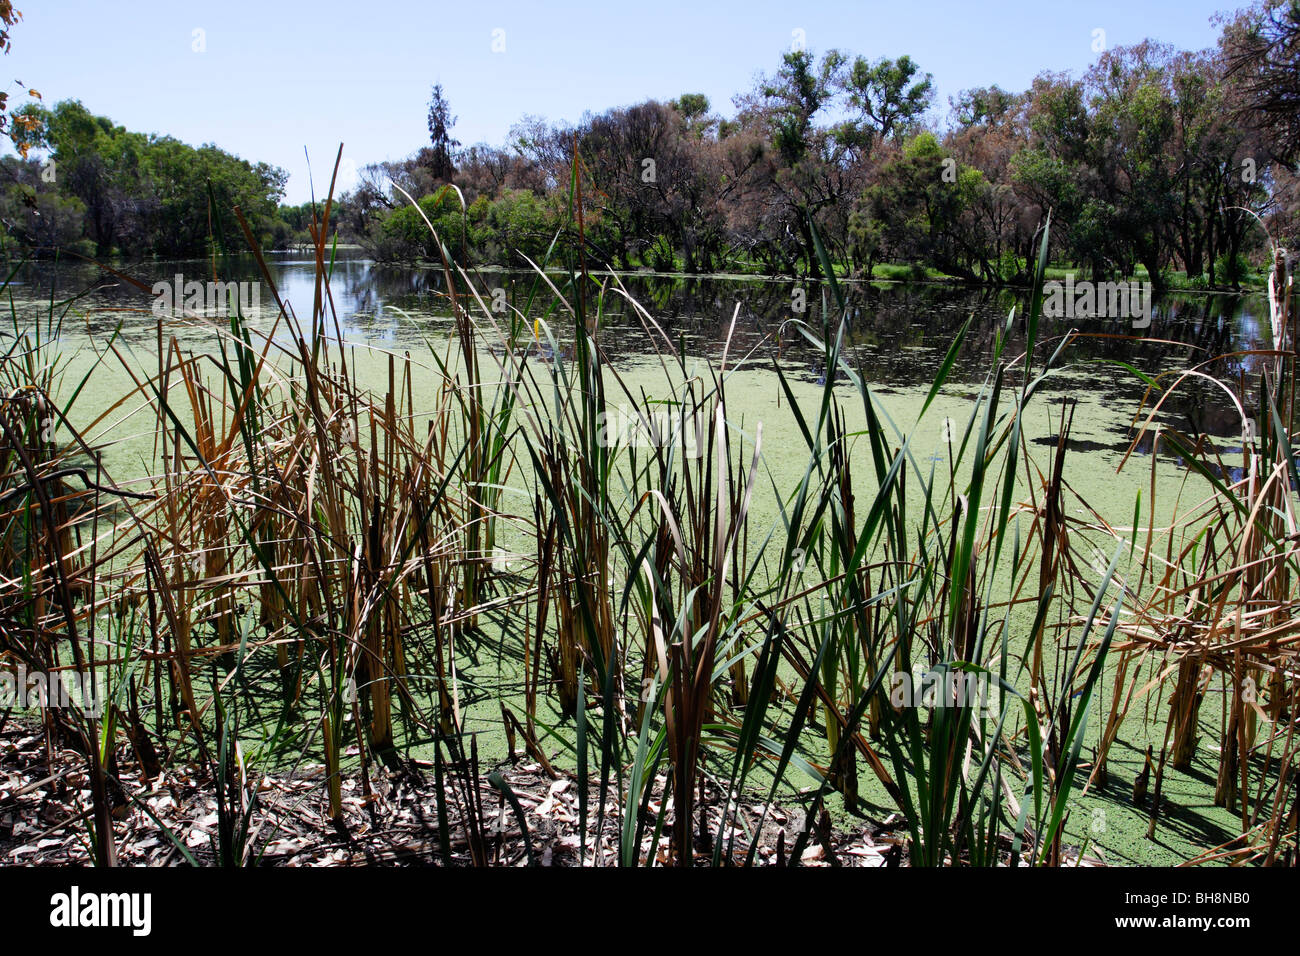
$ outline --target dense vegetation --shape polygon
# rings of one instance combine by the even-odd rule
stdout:
[[[1044,318],[1042,289],[1051,253],[1099,272],[1181,269],[1210,283],[1236,274],[1253,235],[1231,208],[1242,202],[1286,229],[1295,133],[1274,48],[1294,45],[1300,5],[1292,0],[1230,26],[1221,55],[1191,56],[1146,45],[1108,53],[1083,81],[1046,77],[1021,96],[983,89],[960,97],[957,126],[941,135],[920,126],[930,84],[914,63],[791,52],[724,123],[699,95],[608,112],[570,129],[528,122],[510,152],[456,144],[448,101],[435,87],[426,151],[369,177],[343,205],[277,210],[280,174],[221,153],[127,132],[71,103],[28,111],[12,135],[51,148],[57,174],[46,183],[40,160],[14,160],[11,200],[65,221],[68,239],[104,254],[210,251],[216,277],[236,275],[235,220],[268,293],[255,316],[237,295],[211,314],[87,324],[87,348],[69,349],[63,323],[80,319],[78,299],[39,303],[1,279],[12,317],[0,348],[0,658],[26,674],[90,676],[94,702],[6,701],[0,724],[29,747],[4,806],[30,812],[13,853],[45,863],[53,844],[77,861],[246,865],[330,858],[447,864],[841,865],[835,826],[889,840],[878,861],[917,866],[1064,866],[1095,859],[1077,799],[1119,777],[1152,837],[1201,811],[1169,792],[1180,774],[1232,818],[1233,832],[1198,843],[1194,862],[1300,864],[1300,631],[1295,298],[1291,260],[1269,242],[1266,343],[1184,369],[1116,363],[1145,389],[1126,435],[1151,477],[1120,516],[1103,514],[1077,493],[1070,369],[1082,333]],[[924,262],[969,279],[1029,278],[1024,305],[989,326],[962,325],[905,419],[893,415],[848,346],[853,316],[835,273],[893,258]],[[693,353],[619,282],[587,267],[599,255],[611,263],[754,267],[820,274],[827,307],[738,345],[734,317],[717,356]],[[434,258],[450,323],[420,326],[422,348],[363,350],[344,338],[332,293],[334,216],[380,254]],[[262,250],[278,227],[311,233],[311,302],[285,303]],[[1209,382],[1241,427],[1225,444],[1158,413],[1198,381]],[[617,307],[633,318],[657,360],[633,369],[610,362],[608,318]],[[537,266],[506,295],[471,267],[532,250]],[[762,359],[777,403],[746,421],[736,397]],[[968,389],[951,374],[970,337],[984,337],[982,378]],[[780,351],[793,338],[816,354],[822,376],[801,382]],[[1150,741],[1138,773],[1122,759],[1136,723]],[[526,809],[516,788],[528,773],[546,780]],[[572,786],[571,814],[542,811]],[[614,411],[637,424],[630,433],[605,428]],[[1176,467],[1173,501],[1157,475]],[[1236,360],[1230,382],[1206,371]]]
[[[1174,276],[1192,285],[1234,287],[1253,269],[1266,269],[1267,247],[1256,216],[1288,247],[1300,226],[1295,67],[1300,6],[1295,0],[1265,0],[1226,24],[1217,49],[1190,53],[1150,42],[1104,52],[1084,77],[1044,73],[1024,92],[972,88],[951,99],[946,120],[939,124],[930,77],[908,56],[872,61],[840,51],[792,51],[735,100],[735,116],[724,120],[699,93],[605,110],[571,125],[525,116],[504,146],[462,146],[451,136],[456,120],[441,86],[435,87],[427,119],[431,144],[405,160],[366,166],[332,218],[344,241],[362,242],[381,261],[437,259],[426,217],[458,256],[470,251],[477,263],[521,266],[541,258],[561,225],[575,152],[585,217],[584,239],[593,262],[628,269],[819,274],[810,229],[817,228],[836,272],[868,274],[880,263],[900,263],[978,282],[1026,281],[1037,227],[1048,210],[1054,214],[1053,260],[1100,277],[1146,273],[1158,287]],[[172,139],[129,132],[74,102],[20,109],[11,132],[25,157],[4,160],[7,183],[0,192],[0,224],[8,237],[41,253],[68,247],[95,254],[182,256],[205,251],[205,224],[184,211],[201,206],[211,189],[220,205],[239,204],[260,241],[271,248],[310,243],[311,204],[276,208],[286,179],[283,170],[238,159],[211,145],[195,149]]]
[[[1082,78],[1044,73],[1029,90],[1013,93],[993,87],[968,90],[953,99],[946,127],[925,126],[933,95],[930,78],[907,56],[873,62],[838,51],[786,53],[775,71],[735,98],[736,116],[723,120],[700,94],[606,110],[572,126],[528,118],[514,128],[509,145],[452,150],[446,102],[439,88],[430,109],[442,116],[431,145],[405,161],[369,166],[338,212],[344,229],[385,259],[434,258],[429,233],[394,184],[419,201],[440,234],[461,245],[458,222],[462,201],[468,207],[468,243],[484,262],[503,262],[512,248],[538,259],[562,219],[556,193],[565,190],[576,149],[586,212],[586,237],[594,260],[618,267],[818,274],[808,223],[815,223],[837,271],[868,272],[881,261],[918,264],[971,280],[998,282],[1027,279],[1035,230],[1049,208],[1057,223],[1052,257],[1101,275],[1147,273],[1158,286],[1167,271],[1210,286],[1235,284],[1267,255],[1255,213],[1282,239],[1295,235],[1300,204],[1292,114],[1269,104],[1297,84],[1295,59],[1285,62],[1300,27],[1300,5],[1271,2],[1226,25],[1218,50],[1188,53],[1149,42],[1105,52]]]
[[[1242,419],[1241,448],[1153,424],[1157,410],[1203,371],[1135,372],[1151,390],[1135,412],[1132,448],[1156,440],[1179,456],[1189,494],[1161,498],[1156,473],[1176,466],[1150,454],[1151,479],[1118,524],[1076,494],[1071,401],[1048,396],[1080,333],[1049,334],[1037,297],[991,329],[964,325],[908,420],[895,420],[843,346],[851,315],[833,278],[821,322],[786,322],[781,335],[805,339],[832,373],[809,385],[776,362],[770,375],[782,403],[747,423],[727,397],[752,386],[729,334],[719,361],[688,353],[615,279],[586,273],[571,252],[543,262],[506,310],[439,245],[452,328],[416,350],[363,353],[334,333],[327,222],[318,225],[310,322],[287,303],[249,323],[232,299],[227,323],[200,320],[189,337],[176,319],[131,342],[107,328],[80,360],[60,343],[67,302],[36,321],[15,319],[0,379],[9,400],[0,409],[0,651],[31,673],[95,673],[103,709],[27,706],[15,719],[42,722],[30,760],[79,781],[60,832],[67,859],[233,865],[314,859],[346,843],[357,862],[783,865],[836,856],[861,836],[837,836],[829,813],[862,815],[911,866],[1067,865],[1095,857],[1078,796],[1119,776],[1154,835],[1194,810],[1171,791],[1181,775],[1231,814],[1236,832],[1196,843],[1196,860],[1296,864],[1297,582],[1295,316],[1285,256],[1274,256],[1269,348],[1242,353],[1258,371],[1224,386]],[[968,334],[989,336],[988,371],[927,461],[925,437]],[[606,308],[626,300],[660,361],[638,382],[607,358]],[[109,459],[117,432],[145,435],[144,452],[124,471]],[[1122,758],[1137,723],[1153,742],[1137,776]],[[576,797],[559,824],[539,807],[575,782]],[[130,377],[118,398],[96,385],[115,365]],[[606,430],[609,413],[630,407],[637,431]],[[174,773],[189,781],[183,814],[166,792]],[[1035,281],[1042,282],[1051,228],[1040,229]],[[525,809],[515,788],[531,774],[542,781]],[[495,748],[478,738],[487,724],[500,729]],[[1048,427],[1030,409],[1057,405]],[[42,844],[16,848],[47,862]]]
[[[3,167],[9,182],[0,194],[0,222],[9,238],[44,255],[62,248],[102,258],[110,255],[180,257],[209,252],[207,217],[193,211],[207,209],[211,196],[223,209],[238,204],[265,244],[282,243],[290,233],[276,209],[288,175],[274,166],[244,161],[210,144],[195,148],[170,137],[131,132],[104,117],[92,115],[79,101],[64,101],[49,109],[34,104],[19,112],[27,122],[17,137],[26,148],[44,151],[44,158],[5,158]]]

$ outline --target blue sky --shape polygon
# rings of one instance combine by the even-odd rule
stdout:
[[[425,116],[431,84],[441,81],[458,121],[454,134],[464,143],[500,143],[524,113],[574,121],[585,111],[703,91],[721,113],[730,114],[732,95],[751,86],[756,72],[773,70],[798,29],[814,53],[834,47],[872,58],[909,54],[934,76],[940,108],[962,88],[992,84],[1020,91],[1042,70],[1081,72],[1095,59],[1093,30],[1104,30],[1108,46],[1132,44],[1148,37],[1189,50],[1212,46],[1218,34],[1212,15],[1244,4],[1244,0],[1046,0],[984,3],[910,0],[817,2],[614,0],[601,3],[409,2],[405,0],[300,3],[287,0],[188,2],[181,0],[57,0],[39,4],[18,0],[25,17],[10,34],[14,44],[0,75],[38,89],[48,103],[71,97],[129,129],[169,134],[194,145],[210,141],[247,159],[269,161],[291,172],[286,201],[301,202],[310,196],[304,147],[310,152],[318,193],[328,184],[328,167],[341,141],[351,166],[407,155],[426,142]],[[492,51],[495,30],[504,31],[504,52]]]

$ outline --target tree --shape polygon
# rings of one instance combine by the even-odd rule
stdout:
[[[688,120],[692,120],[704,117],[708,114],[710,107],[710,102],[707,96],[697,93],[686,93],[677,99],[670,102],[669,106]]]
[[[1044,215],[1053,213],[1052,254],[1099,277],[1145,268],[1158,287],[1173,267],[1215,285],[1225,262],[1234,266],[1253,250],[1252,211],[1290,231],[1297,219],[1296,175],[1268,158],[1285,149],[1287,124],[1275,125],[1276,109],[1251,99],[1260,90],[1244,79],[1271,76],[1275,93],[1297,72],[1290,59],[1298,0],[1258,0],[1256,9],[1227,28],[1220,51],[1182,52],[1149,42],[1109,51],[1083,76],[1043,75],[1024,93],[988,86],[965,90],[951,100],[948,128],[923,137],[934,95],[932,78],[909,56],[871,60],[830,49],[823,57],[804,50],[782,53],[777,69],[735,99],[736,117],[722,121],[701,92],[583,115],[575,126],[524,116],[502,149],[480,144],[463,151],[450,135],[454,120],[439,85],[430,106],[431,144],[406,160],[367,168],[372,173],[338,213],[361,234],[376,233],[402,202],[390,182],[422,200],[452,182],[478,217],[480,235],[498,255],[567,202],[573,175],[581,187],[585,243],[592,258],[630,269],[649,264],[697,270],[734,263],[775,273],[821,275],[813,227],[832,264],[857,271],[887,255],[980,281],[1028,280]],[[386,239],[392,249],[412,248],[399,218]],[[1255,56],[1254,66],[1229,69],[1237,54]],[[91,178],[108,172],[92,164],[80,172]],[[88,200],[88,220],[102,211]]]
[[[957,168],[933,134],[925,131],[914,137],[880,169],[879,181],[865,192],[852,222],[853,240],[870,262],[880,253],[907,261],[932,264],[953,275],[974,279],[996,279],[995,265],[990,258],[987,244],[980,239],[978,218],[974,213],[979,197],[990,188],[980,171],[968,166]]]
[[[932,75],[924,72],[914,81],[920,68],[909,56],[904,55],[894,61],[885,57],[871,64],[862,57],[856,58],[844,81],[849,103],[882,140],[914,133],[922,116],[933,100]]]
[[[43,131],[34,146],[51,150],[58,169],[58,190],[85,205],[84,234],[94,242],[99,256],[119,252],[134,255],[191,255],[209,251],[209,197],[215,195],[218,215],[227,216],[237,204],[257,235],[265,241],[273,234],[287,174],[277,167],[250,163],[209,144],[196,149],[172,138],[130,132],[102,116],[93,116],[79,101],[62,101],[51,110],[36,109]]]
[[[426,165],[434,179],[439,182],[450,182],[455,173],[453,161],[453,150],[461,144],[451,136],[451,130],[455,125],[456,117],[451,116],[449,104],[444,95],[441,83],[433,85],[427,118],[431,144],[430,151]]]
[[[961,91],[955,99],[949,98],[950,109],[959,128],[965,129],[975,126],[998,126],[1008,117],[1023,98],[1003,90],[996,85],[987,87],[975,88]]]
[[[794,166],[804,159],[813,145],[814,119],[834,97],[838,75],[843,66],[844,56],[832,49],[823,58],[820,70],[816,67],[814,55],[806,49],[784,53],[781,66],[774,77],[760,81],[759,96],[768,113],[774,145],[788,166]]]
[[[0,133],[7,133],[21,156],[25,158],[39,136],[39,115],[31,110],[21,110],[10,116],[6,111],[8,100],[8,93],[0,87]],[[10,30],[22,17],[21,12],[14,10],[10,0],[0,0],[0,50],[6,54],[10,51],[12,43],[9,34]],[[37,99],[40,99],[40,94],[34,89],[28,92]]]
[[[769,242],[779,252],[784,245],[793,247],[794,256],[803,258],[806,272],[816,278],[822,274],[812,235],[812,222],[820,218],[832,227],[824,235],[842,259],[846,251],[847,203],[842,202],[857,184],[857,164],[853,161],[862,144],[847,128],[828,129],[818,126],[814,120],[833,104],[841,89],[845,55],[833,49],[825,53],[819,65],[810,50],[787,51],[775,76],[761,78],[753,95],[737,98],[742,128],[757,122],[766,129],[773,152],[763,171],[772,212],[765,216]],[[784,235],[794,242],[783,243]]]
[[[0,225],[6,235],[40,254],[60,249],[71,249],[84,253],[94,252],[93,245],[82,249],[81,239],[85,214],[84,204],[74,197],[60,195],[56,186],[42,178],[42,163],[17,157],[4,157],[0,162],[6,180],[12,180],[0,195]]]
[[[1300,161],[1300,0],[1262,0],[1226,27],[1221,44],[1227,56],[1229,77],[1239,88],[1241,99],[1238,117],[1252,123],[1267,136],[1273,158],[1290,166]]]
[[[1029,128],[1026,116],[1026,96],[1007,93],[994,86],[964,91],[951,103],[957,126],[945,139],[944,145],[959,164],[979,170],[989,186],[975,197],[973,210],[982,250],[981,260],[989,264],[992,278],[997,281],[1027,278],[1032,263],[1034,234],[1044,211],[1017,192],[1012,169],[1013,160],[1029,145]]]

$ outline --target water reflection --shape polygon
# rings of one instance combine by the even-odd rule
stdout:
[[[817,283],[727,278],[633,276],[598,276],[606,291],[588,289],[588,303],[603,302],[602,345],[614,363],[643,358],[655,343],[634,308],[612,290],[618,282],[654,316],[669,343],[694,355],[720,356],[735,314],[730,360],[769,364],[775,360],[797,376],[819,382],[825,375],[823,358],[799,331],[799,325],[821,336],[827,316],[838,315]],[[1023,351],[1025,292],[924,283],[847,284],[846,357],[862,376],[883,392],[929,384],[962,324],[972,323],[949,380],[959,389],[984,381],[999,334],[1008,333],[1002,356],[1010,362]],[[1036,357],[1040,364],[1072,328],[1083,334],[1065,355],[1072,368],[1071,387],[1108,404],[1135,408],[1144,388],[1119,362],[1155,376],[1221,357],[1203,370],[1229,385],[1257,375],[1262,358],[1239,353],[1267,346],[1266,304],[1260,296],[1169,294],[1155,304],[1150,328],[1135,331],[1124,320],[1042,320]],[[329,297],[345,337],[385,348],[420,348],[425,341],[446,336],[451,326],[441,269],[392,267],[344,253],[334,263]],[[49,301],[70,302],[64,330],[105,335],[121,324],[124,335],[153,338],[156,331],[149,293],[91,264],[34,262],[20,269],[10,290],[21,315],[34,321],[49,314]],[[1241,422],[1220,389],[1205,381],[1184,382],[1177,399],[1162,409],[1160,420],[1190,435],[1240,436]],[[316,292],[313,260],[293,253],[272,257],[269,268],[281,298],[292,304],[301,324],[308,325]],[[115,267],[147,287],[181,273],[188,279],[211,279],[210,264],[203,260],[134,263]],[[481,274],[482,290],[500,289],[511,307],[523,309],[538,281],[533,273],[499,271]],[[274,296],[263,288],[258,326],[274,318]],[[260,271],[250,258],[230,280],[260,281]],[[552,299],[545,288],[535,299],[534,316]],[[565,275],[552,278],[566,297],[574,298]],[[562,322],[552,315],[552,327],[563,340]],[[1014,306],[1018,317],[1007,327],[1008,314]],[[1125,445],[1132,435],[1116,435]]]

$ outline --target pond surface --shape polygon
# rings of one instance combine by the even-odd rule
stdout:
[[[1263,358],[1243,353],[1269,347],[1267,309],[1263,296],[1171,294],[1155,302],[1149,327],[1137,331],[1125,320],[1042,320],[1034,365],[1039,369],[1072,328],[1083,334],[1060,356],[1061,373],[1048,383],[1026,419],[1025,436],[1041,462],[1051,455],[1065,402],[1077,403],[1067,469],[1072,505],[1086,502],[1118,529],[1132,520],[1136,494],[1158,489],[1152,506],[1163,521],[1183,491],[1188,472],[1177,458],[1160,453],[1158,485],[1150,486],[1150,440],[1137,447],[1139,458],[1117,476],[1145,390],[1134,369],[1171,384],[1180,370],[1197,366],[1235,390],[1243,379],[1251,396]],[[605,289],[588,288],[588,307],[602,313],[597,338],[614,368],[639,387],[656,388],[655,349],[684,349],[690,357],[719,360],[728,349],[728,417],[748,425],[764,421],[764,457],[773,488],[794,488],[808,459],[806,447],[783,402],[772,363],[793,379],[791,393],[800,405],[817,402],[826,372],[821,352],[798,331],[798,323],[819,337],[825,327],[828,293],[815,283],[740,277],[596,276]],[[1007,327],[1008,313],[1026,308],[1027,292],[931,283],[844,283],[848,309],[844,354],[901,428],[912,433],[918,459],[941,462],[948,453],[939,420],[965,421],[990,373],[998,335],[1007,329],[1001,360],[1013,369],[1007,384],[1018,384],[1026,331],[1018,318]],[[18,269],[8,287],[18,328],[55,328],[76,380],[115,335],[127,362],[152,369],[159,330],[150,290],[154,283],[210,279],[210,265],[194,261],[114,264],[119,276],[82,262],[30,263]],[[387,354],[407,352],[433,374],[429,346],[442,350],[454,327],[440,269],[396,268],[345,255],[333,267],[330,322],[371,361],[361,380],[386,383]],[[1231,837],[1232,819],[1209,804],[1203,780],[1180,780],[1177,803],[1196,807],[1158,845],[1139,839],[1146,816],[1111,793],[1080,797],[1082,827],[1100,807],[1111,813],[1108,833],[1092,835],[1114,862],[1172,862]],[[1223,454],[1240,461],[1242,422],[1222,388],[1198,379],[1181,384],[1156,419],[1193,437],[1210,436]],[[509,305],[549,324],[564,350],[573,337],[559,314],[544,311],[555,295],[544,286],[529,309],[534,273],[484,272],[477,284],[488,303],[495,289]],[[282,255],[268,263],[275,288],[307,328],[316,291],[314,263],[302,255]],[[117,460],[132,458],[140,475],[153,448],[151,429],[131,425],[129,408],[101,422],[92,444],[117,445]],[[81,400],[82,415],[96,416],[133,387],[120,361],[104,361]],[[204,319],[167,318],[161,330],[190,351],[214,350],[226,321],[215,308]],[[1112,758],[1117,778],[1127,780],[1162,727],[1130,720]],[[921,403],[960,328],[971,324],[946,386],[925,421],[914,427]],[[250,312],[250,326],[269,331],[277,316],[276,298],[252,262],[230,280],[257,283],[258,307]],[[776,501],[763,495],[753,503],[756,528],[777,523]],[[852,429],[863,425],[861,404],[847,387],[843,393]],[[1211,782],[1213,754],[1201,753],[1197,770]],[[557,273],[550,279],[571,302],[576,291]],[[640,303],[659,326],[654,331],[622,293]]]
[[[751,278],[597,274],[606,291],[588,290],[588,310],[601,309],[601,344],[616,367],[652,356],[654,348],[685,348],[689,356],[721,358],[733,321],[728,367],[781,364],[787,372],[813,383],[825,376],[821,353],[799,332],[798,323],[819,337],[839,312],[828,306],[828,291],[815,282]],[[1071,391],[1133,416],[1145,388],[1121,362],[1154,376],[1210,362],[1203,370],[1229,385],[1256,375],[1263,359],[1239,353],[1268,347],[1267,303],[1261,295],[1169,294],[1155,302],[1150,327],[1139,330],[1123,319],[1042,320],[1035,358],[1039,367],[1072,328],[1081,333],[1061,357],[1071,368]],[[1020,316],[1028,304],[1026,291],[931,283],[842,283],[848,309],[845,352],[849,362],[879,395],[929,386],[959,329],[969,320],[972,325],[949,378],[949,393],[972,392],[987,378],[996,341],[1013,307]],[[201,260],[115,264],[118,276],[79,261],[29,263],[19,269],[9,285],[20,323],[63,315],[62,338],[72,347],[88,334],[103,340],[119,326],[126,340],[155,341],[154,297],[124,278],[152,287],[154,283],[211,279],[211,265]],[[334,316],[345,339],[387,351],[419,351],[448,334],[452,320],[441,269],[377,264],[348,251],[335,262],[330,291]],[[1160,418],[1187,434],[1240,440],[1241,420],[1222,391],[1203,381],[1183,384]],[[476,281],[487,302],[497,289],[497,302],[547,320],[563,341],[562,319],[543,311],[554,295],[543,286],[528,310],[529,291],[538,285],[537,274],[486,270]],[[272,256],[269,270],[281,300],[291,303],[302,326],[308,326],[315,292],[313,261],[299,253]],[[256,284],[253,327],[264,327],[276,314],[275,297],[251,259],[232,280]],[[1015,320],[1003,350],[1003,362],[1018,364],[1024,346],[1024,322]],[[1112,441],[1079,445],[1074,450],[1123,452],[1129,440],[1118,432]],[[665,334],[652,334],[619,288],[651,314]],[[178,318],[170,330],[191,339],[202,327]],[[550,278],[570,301],[575,292],[561,273]],[[214,326],[221,322],[220,311],[209,313]]]

